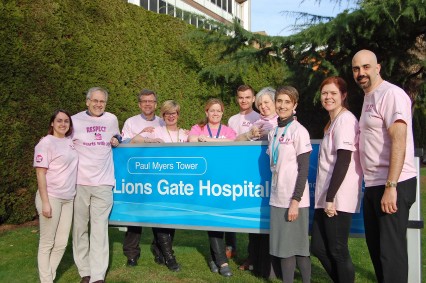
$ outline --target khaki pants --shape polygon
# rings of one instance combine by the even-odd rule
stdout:
[[[79,273],[81,277],[87,276],[91,276],[91,282],[100,280],[104,280],[109,261],[108,219],[112,206],[113,199],[112,186],[87,186],[77,185],[77,191],[74,204],[73,248],[74,259]],[[89,219],[90,221],[90,236],[89,233]]]
[[[37,210],[39,215],[40,235],[38,254],[38,266],[40,282],[44,283],[51,282],[55,279],[57,268],[62,258],[66,248],[71,227],[73,211],[73,199],[69,200],[54,198],[49,196],[49,200],[52,210],[52,218],[47,218],[42,215],[42,203],[38,190],[37,192],[35,200]]]

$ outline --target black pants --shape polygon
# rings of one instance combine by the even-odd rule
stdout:
[[[232,247],[233,251],[236,251],[237,247],[236,233],[234,232],[225,232],[225,240],[226,246],[228,246]]]
[[[366,187],[364,195],[364,220],[366,241],[370,255],[376,274],[377,282],[382,283],[406,283],[408,279],[408,264],[407,241],[406,237],[410,207],[415,202],[416,196],[416,188],[417,180],[416,177],[397,183],[397,212],[393,214],[387,214],[381,211],[381,199],[385,189],[384,185],[380,186]]]
[[[123,252],[125,256],[129,259],[136,259],[140,257],[140,247],[139,245],[141,237],[142,231],[142,227],[136,226],[129,226],[128,228],[127,226],[127,231],[124,238],[123,245]]]
[[[228,262],[226,255],[225,249],[224,238],[224,232],[212,231],[207,231],[208,235],[210,244],[210,251],[212,259],[216,264],[219,267],[223,264]]]
[[[353,283],[355,279],[355,272],[348,248],[348,241],[351,223],[353,214],[339,211],[337,211],[337,215],[329,218],[323,209],[315,209],[311,233],[311,253],[318,258],[328,274],[335,283]]]

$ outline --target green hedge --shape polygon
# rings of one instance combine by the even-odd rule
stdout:
[[[128,117],[139,113],[136,96],[142,88],[149,88],[158,92],[161,101],[174,98],[182,104],[181,126],[187,128],[203,118],[203,105],[208,97],[220,97],[225,100],[227,107],[224,120],[238,111],[233,96],[237,85],[244,82],[251,84],[257,89],[267,85],[280,83],[285,77],[283,68],[278,64],[271,70],[270,64],[251,66],[232,80],[214,81],[199,74],[202,69],[216,64],[222,47],[213,44],[206,47],[200,40],[189,36],[195,28],[175,18],[150,12],[121,0],[17,0],[0,2],[0,112],[0,129],[3,134],[0,144],[0,165],[2,169],[0,183],[0,222],[20,223],[35,217],[34,196],[37,189],[35,173],[32,167],[34,147],[42,136],[46,135],[49,117],[56,108],[66,109],[73,114],[85,109],[85,91],[94,86],[106,87],[111,95],[106,109],[118,116],[121,126]]]

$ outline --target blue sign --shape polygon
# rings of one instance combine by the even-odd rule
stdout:
[[[269,203],[271,174],[266,142],[231,142],[229,143],[177,143],[138,145],[122,145],[114,149],[114,159],[116,183],[114,190],[114,202],[109,224],[156,227],[170,227],[183,229],[228,231],[258,233],[269,233]],[[314,194],[317,166],[319,143],[313,143],[313,151],[311,155],[309,175],[308,179],[311,199],[311,220],[313,214]],[[362,214],[355,214],[353,221],[352,233],[363,234]]]

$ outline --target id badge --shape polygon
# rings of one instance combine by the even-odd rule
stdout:
[[[278,175],[276,171],[277,170],[274,170],[272,176],[272,190],[275,190],[273,191],[277,190]]]

